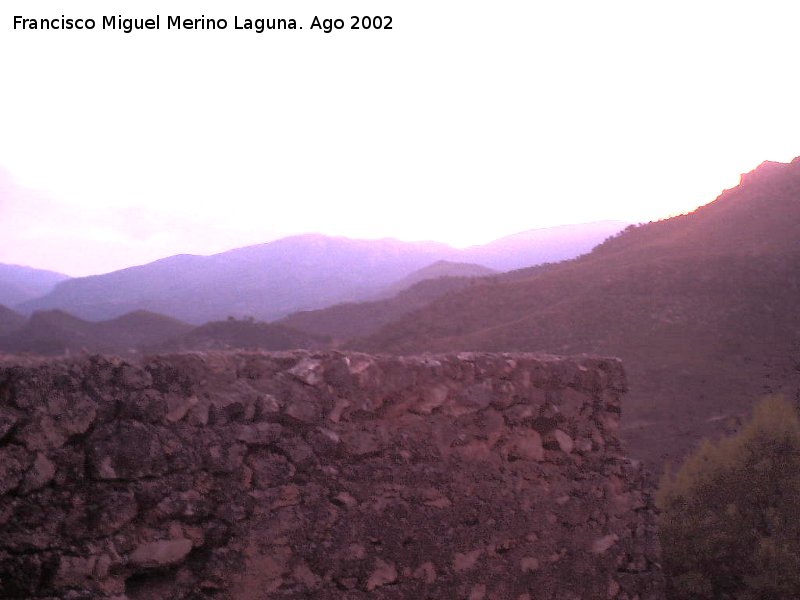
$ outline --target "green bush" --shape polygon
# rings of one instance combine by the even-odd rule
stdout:
[[[751,421],[739,433],[716,444],[706,442],[672,475],[665,475],[657,498],[661,511],[661,543],[671,599],[717,599],[776,600],[800,598],[800,423],[796,410],[781,398],[766,398],[756,408]]]

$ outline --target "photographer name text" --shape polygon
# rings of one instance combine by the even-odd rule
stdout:
[[[220,18],[201,15],[197,17],[187,17],[179,15],[156,15],[148,18],[132,17],[125,17],[121,15],[103,16],[99,18],[85,17],[68,17],[64,15],[52,18],[41,17],[31,18],[16,14],[13,18],[13,29],[20,31],[84,31],[109,30],[129,34],[145,31],[163,30],[174,31],[235,31],[259,33],[282,30],[304,30],[329,34],[343,30],[360,31],[393,30],[393,16],[365,16],[353,15],[345,17],[329,17],[315,16],[303,22],[294,18],[259,18],[237,16]]]

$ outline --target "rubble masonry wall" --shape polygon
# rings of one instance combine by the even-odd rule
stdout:
[[[588,357],[565,359],[527,354],[465,354],[419,357],[376,357],[354,353],[300,351],[287,353],[200,353],[152,357],[137,365],[102,357],[58,360],[20,366],[0,366],[0,598],[233,599],[413,599],[524,600],[598,598],[661,598],[663,591],[651,490],[641,467],[624,457],[617,434],[625,378],[619,360]]]

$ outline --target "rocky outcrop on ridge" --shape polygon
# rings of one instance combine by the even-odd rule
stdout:
[[[140,366],[102,357],[0,366],[0,598],[118,599],[427,599],[511,600],[593,598],[642,599],[663,597],[654,512],[647,479],[638,464],[624,457],[617,436],[625,374],[618,360],[586,357],[566,359],[532,355],[467,354],[405,358],[375,357],[361,354],[293,352],[184,354],[151,358]]]

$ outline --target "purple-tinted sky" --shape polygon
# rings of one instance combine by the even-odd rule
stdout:
[[[800,10],[795,2],[588,2],[404,2],[288,3],[187,1],[110,4],[104,1],[6,0],[0,5],[0,56],[4,56],[0,100],[0,262],[20,263],[79,275],[107,271],[181,252],[209,253],[309,230],[348,236],[439,240],[463,247],[531,228],[604,219],[644,221],[684,212],[709,201],[764,159],[788,161],[800,152],[800,80],[795,76]],[[12,31],[13,15],[101,17],[121,12],[130,17],[161,15],[207,16],[294,17],[305,30],[296,32],[166,31],[132,32]],[[313,15],[344,16],[377,12],[394,16],[392,31],[318,33],[308,30]]]

